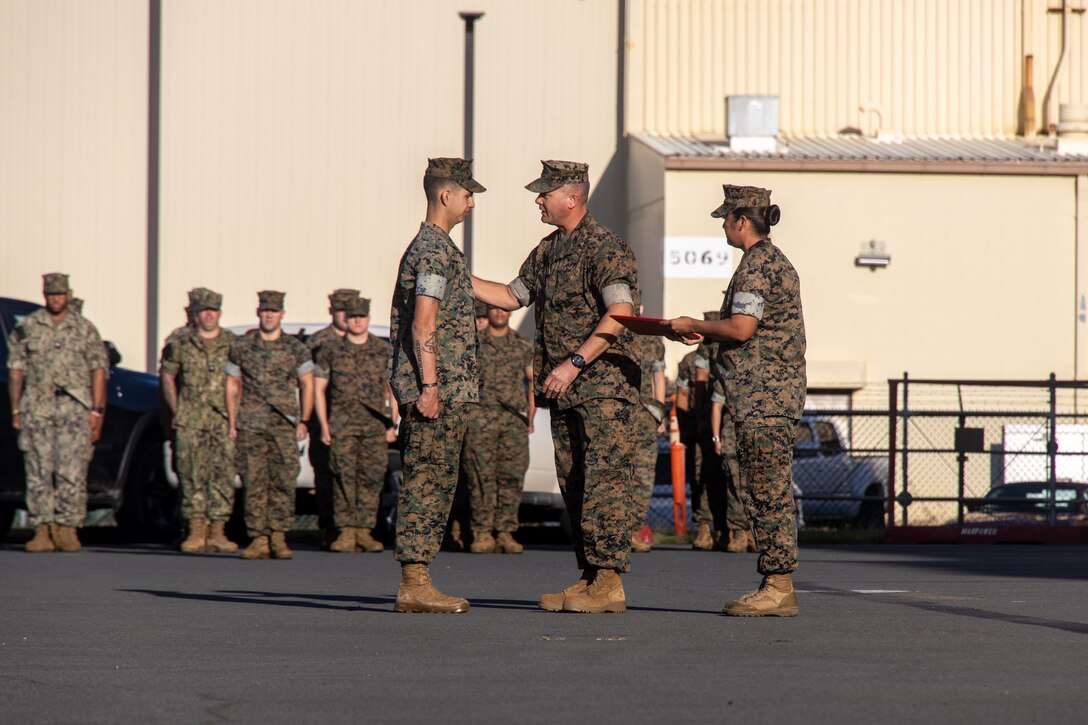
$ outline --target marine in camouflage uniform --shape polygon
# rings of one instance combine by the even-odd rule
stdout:
[[[231,348],[227,365],[227,402],[232,437],[236,439],[236,457],[245,489],[245,521],[252,543],[242,554],[243,558],[291,558],[291,552],[284,542],[284,534],[293,527],[296,482],[300,469],[298,442],[305,439],[313,402],[313,360],[304,344],[280,328],[283,312],[284,292],[262,291],[259,295],[260,328],[257,332],[237,338]]]
[[[770,204],[770,191],[761,188],[724,185],[723,202],[711,215],[722,220],[728,243],[743,250],[743,256],[730,281],[721,310],[721,322],[698,322],[686,317],[669,321],[677,337],[696,331],[721,340],[715,371],[723,382],[724,404],[734,420],[741,477],[741,494],[754,530],[756,544],[759,550],[758,571],[764,576],[760,588],[725,605],[725,614],[739,616],[794,616],[799,612],[791,577],[797,566],[796,510],[792,490],[792,455],[797,423],[803,410],[807,384],[805,358],[806,342],[798,274],[784,254],[769,239],[769,229],[778,221],[779,208]]]
[[[471,498],[473,541],[471,548],[472,553],[521,553],[522,547],[511,536],[518,528],[518,513],[524,476],[529,464],[528,437],[535,406],[531,389],[533,378],[533,351],[531,343],[522,339],[508,324],[509,313],[496,307],[486,312],[491,323],[478,333],[478,362],[480,373],[480,404],[470,420],[465,449],[465,467]]]
[[[93,454],[93,444],[101,433],[105,402],[106,372],[109,368],[104,345],[94,325],[68,306],[68,275],[57,273],[44,274],[45,307],[28,315],[11,334],[8,345],[9,390],[12,407],[12,426],[19,431],[18,445],[24,456],[26,479],[26,503],[35,535],[25,548],[33,553],[58,550],[73,552],[81,548],[76,531],[86,517],[88,466]]]
[[[331,470],[334,477],[333,497],[334,524],[339,533],[329,550],[345,553],[360,549],[379,553],[384,547],[372,537],[388,462],[388,432],[393,429],[395,414],[389,403],[387,365],[391,345],[368,331],[370,300],[356,296],[342,300],[348,324],[347,334],[321,346],[316,355],[316,380],[315,402],[323,440],[329,440]]]
[[[330,464],[330,448],[321,441],[319,436],[311,436],[308,448],[308,455],[314,474],[314,486],[319,526],[325,533],[323,548],[328,548],[337,534],[334,522],[334,479]],[[343,339],[346,327],[345,306],[348,300],[359,297],[360,291],[348,288],[339,288],[329,295],[329,312],[333,321],[327,326],[307,337],[306,344],[316,364],[318,353],[324,345]]]
[[[479,400],[473,292],[464,256],[449,237],[449,231],[475,207],[472,195],[486,190],[472,178],[470,161],[454,158],[429,159],[423,183],[427,199],[427,218],[401,258],[391,306],[390,384],[402,414],[399,434],[402,447],[403,482],[398,501],[396,557],[402,564],[402,577],[394,610],[405,612],[464,612],[470,608],[466,600],[441,594],[430,581],[428,567],[440,548],[456,490],[470,409],[478,405]]]
[[[582,577],[564,592],[541,596],[541,609],[587,612],[625,612],[625,596],[619,574],[629,570],[631,487],[639,440],[636,433],[639,416],[645,414],[639,403],[640,372],[633,334],[606,316],[610,314],[631,315],[638,303],[637,264],[631,248],[619,237],[598,223],[587,211],[588,166],[582,162],[543,160],[542,176],[525,187],[535,193],[542,221],[557,226],[528,256],[515,279],[508,285],[473,278],[477,295],[486,302],[509,309],[536,303],[535,390],[538,402],[546,399],[550,408],[557,475],[573,530],[573,546]]]
[[[637,449],[636,470],[632,480],[630,531],[632,551],[645,552],[651,550],[651,545],[638,538],[638,534],[644,523],[651,501],[656,474],[658,451],[657,441],[665,415],[664,394],[665,347],[660,337],[639,335],[635,340],[638,351],[641,372],[640,401],[642,409],[637,417]]]
[[[693,518],[694,519],[698,499],[695,494],[702,459],[697,436],[697,418],[695,394],[696,370],[695,360],[699,351],[691,351],[682,358],[678,365],[676,381],[677,397],[676,413],[680,442],[684,445],[685,465],[685,480],[692,489],[691,499]],[[701,504],[705,506],[705,501]]]
[[[224,527],[232,512],[234,499],[234,445],[230,435],[226,405],[226,380],[224,374],[229,353],[236,336],[217,324],[223,296],[205,288],[196,288],[189,293],[189,309],[198,321],[196,328],[184,327],[180,333],[171,335],[164,349],[160,369],[164,397],[169,408],[174,429],[174,459],[182,493],[181,516],[189,524],[189,535],[180,547],[183,552],[236,551],[237,546],[225,538]],[[212,530],[209,535],[205,528],[210,522]]]

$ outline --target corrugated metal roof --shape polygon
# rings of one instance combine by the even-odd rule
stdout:
[[[802,138],[778,137],[776,151],[733,151],[727,141],[702,140],[688,137],[637,135],[636,138],[665,157],[704,158],[717,158],[737,160],[756,160],[869,162],[982,163],[1083,164],[1088,161],[1088,154],[1058,154],[1053,147],[1017,139],[989,138],[908,138],[878,139],[854,135]]]

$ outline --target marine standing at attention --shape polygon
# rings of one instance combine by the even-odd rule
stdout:
[[[454,244],[448,233],[474,209],[473,195],[486,189],[472,178],[471,161],[457,158],[430,158],[423,182],[427,205],[426,217],[401,259],[392,300],[390,334],[390,384],[400,408],[403,482],[398,501],[396,557],[403,567],[394,612],[468,612],[469,601],[443,594],[430,582],[429,565],[439,551],[457,485],[469,411],[479,403],[473,292],[464,255]]]
[[[18,445],[24,456],[26,483],[26,504],[35,533],[25,547],[28,552],[77,552],[82,549],[77,532],[86,517],[88,467],[93,454],[93,445],[101,437],[106,401],[106,373],[109,365],[103,343],[95,326],[69,307],[70,288],[67,274],[51,273],[43,277],[44,307],[28,315],[10,336],[8,362],[12,425],[18,433]]]
[[[189,308],[196,319],[196,327],[170,337],[164,349],[160,367],[163,395],[174,429],[174,456],[182,495],[181,514],[188,527],[188,535],[179,548],[185,553],[236,552],[238,547],[225,536],[225,525],[232,512],[235,495],[234,484],[234,445],[230,435],[225,395],[226,379],[224,375],[230,349],[236,338],[233,333],[220,327],[222,295],[205,288],[196,288],[189,293]]]
[[[263,291],[259,293],[259,328],[253,333],[238,338],[231,349],[226,367],[226,401],[231,437],[237,443],[237,460],[245,490],[245,520],[251,543],[241,554],[242,559],[290,559],[293,555],[284,537],[294,524],[295,490],[300,467],[298,443],[306,439],[314,398],[314,366],[310,353],[302,342],[282,330],[285,292]]]

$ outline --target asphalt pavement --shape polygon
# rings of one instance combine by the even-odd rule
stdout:
[[[673,546],[638,556],[625,580],[629,612],[600,615],[549,613],[535,608],[540,592],[559,590],[577,577],[572,553],[560,546],[534,546],[520,556],[441,553],[431,572],[441,590],[471,599],[472,611],[458,615],[393,614],[399,568],[391,553],[342,555],[298,545],[295,560],[246,562],[230,555],[185,556],[160,546],[93,543],[81,554],[27,554],[10,542],[0,549],[0,718],[6,722],[187,722],[744,723],[1022,723],[1085,722],[1088,712],[1088,548],[1053,546],[803,546],[796,580],[801,614],[793,619],[740,619],[720,616],[723,603],[757,585],[756,556],[697,552]]]

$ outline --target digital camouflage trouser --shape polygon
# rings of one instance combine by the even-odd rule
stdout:
[[[746,531],[750,529],[750,522],[741,496],[740,489],[742,480],[738,458],[736,428],[730,416],[723,414],[720,437],[722,454],[720,458],[721,472],[723,479],[724,515],[726,528],[736,531]]]
[[[236,459],[245,489],[245,522],[250,537],[269,535],[273,532],[287,532],[293,527],[294,519],[296,482],[300,471],[300,452],[294,429],[285,427],[272,430],[239,430],[236,446]]]
[[[174,455],[182,494],[181,513],[183,520],[227,521],[232,512],[235,493],[233,482],[235,474],[234,443],[230,438],[225,421],[221,428],[214,430],[203,430],[183,428],[176,429]]]
[[[330,465],[334,478],[333,491],[334,523],[337,528],[351,527],[374,529],[388,462],[388,446],[383,430],[381,434],[339,435],[332,439]]]
[[[751,522],[757,548],[760,552],[758,570],[761,575],[792,573],[797,567],[797,545],[796,508],[792,490],[792,457],[796,434],[796,421],[788,418],[762,418],[736,424],[737,447],[742,481],[740,493]]]
[[[528,428],[523,419],[501,406],[479,406],[470,417],[464,452],[464,466],[471,497],[471,528],[476,531],[492,531],[512,533],[518,529],[518,515],[524,478],[529,462]]]
[[[76,401],[56,398],[56,409],[59,414],[51,418],[44,418],[23,414],[21,418],[22,427],[17,444],[24,455],[26,478],[26,498],[30,526],[47,523],[76,527],[83,526],[87,505],[87,478],[88,466],[93,454],[87,410]]]
[[[656,473],[658,453],[657,446],[657,431],[658,423],[644,407],[637,406],[642,409],[635,414],[636,424],[634,432],[636,447],[634,465],[635,469],[631,479],[631,508],[629,522],[629,532],[633,538],[645,523],[651,500]]]
[[[572,526],[573,545],[579,569],[590,565],[623,573],[629,571],[631,490],[638,439],[634,434],[641,406],[616,399],[594,399],[567,410],[551,410],[551,423],[557,475]]]
[[[402,415],[400,438],[402,449],[403,482],[398,499],[396,545],[396,559],[403,563],[430,563],[439,551],[457,487],[461,453],[464,443],[470,410],[477,403],[443,403],[438,417],[434,420],[423,418],[412,402],[404,404],[408,412]]]

